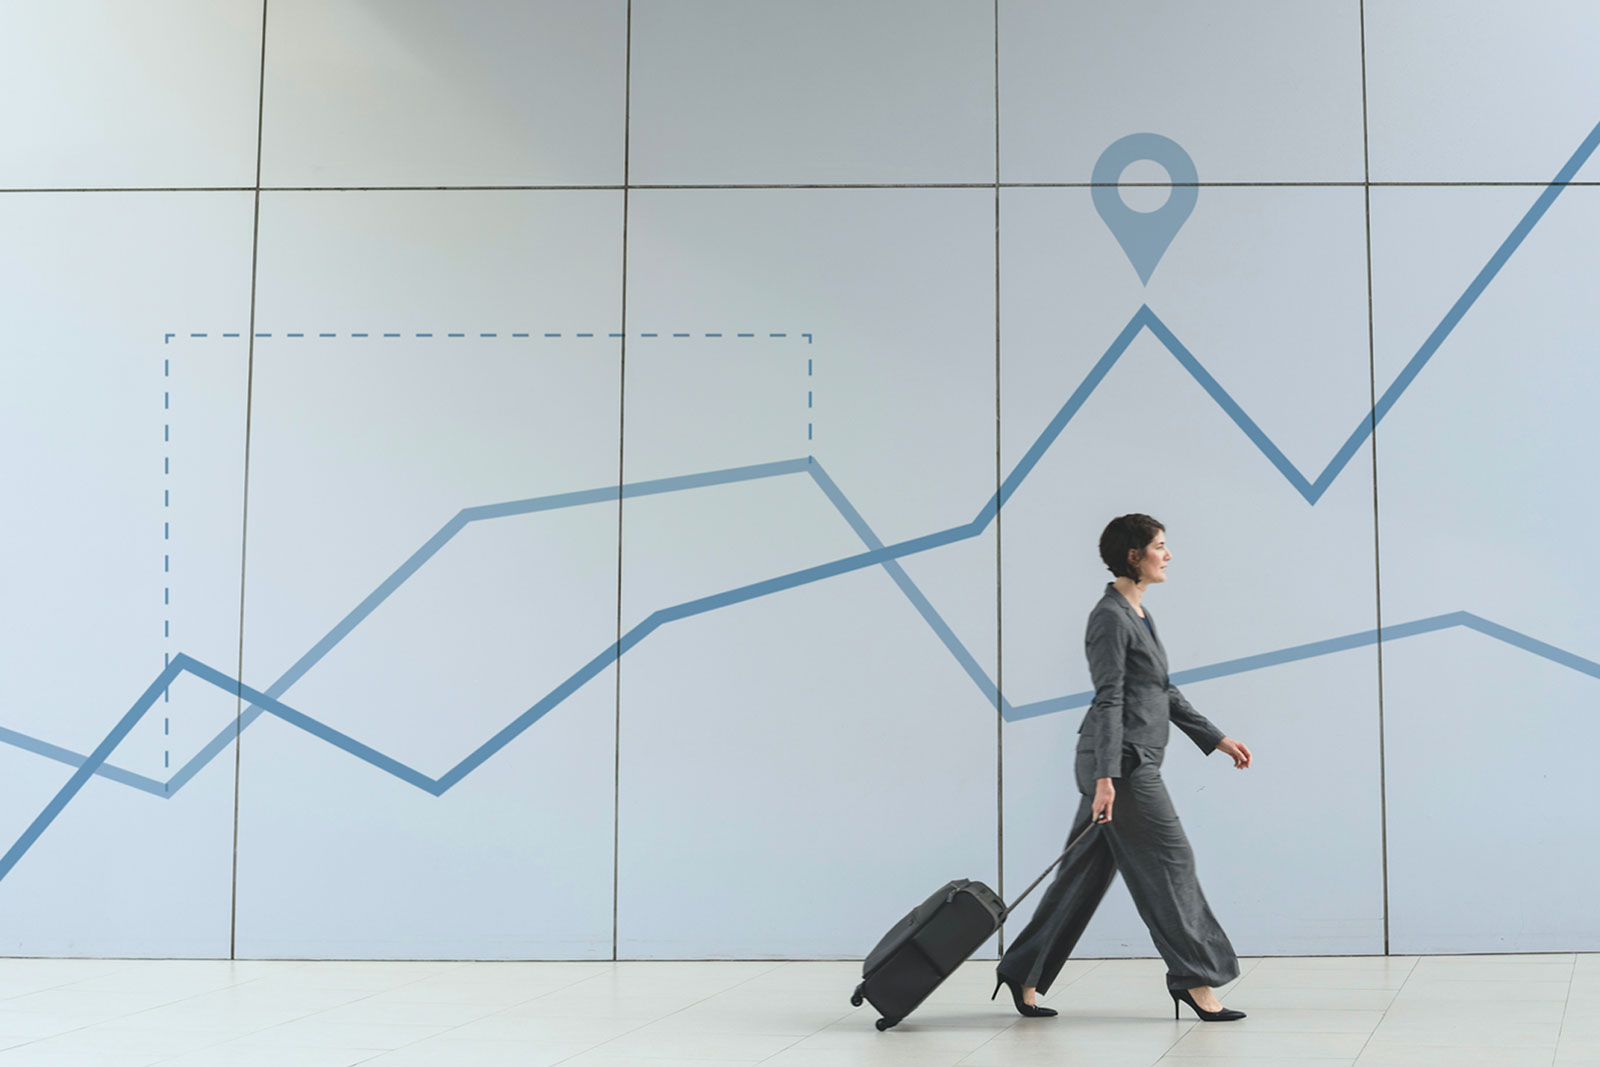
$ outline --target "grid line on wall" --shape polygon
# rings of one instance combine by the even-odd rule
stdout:
[[[630,164],[632,0],[627,1],[625,28],[623,166],[624,183],[622,193],[620,291],[620,330],[623,335],[619,342],[618,405],[618,469],[616,637],[619,648],[623,637],[623,520],[624,504],[622,492],[625,483],[627,311],[628,223],[629,199],[627,185]],[[614,665],[613,821],[612,936],[612,961],[619,956],[620,916],[620,767],[622,685],[623,667],[619,656]]]
[[[1001,131],[999,0],[994,1],[994,56],[993,73],[994,113],[994,177],[995,361],[995,489],[996,499],[1004,486],[1001,425],[1002,370],[1001,357],[1002,332],[1001,311]],[[997,891],[1003,901],[1005,895],[1004,784],[1004,724],[1003,706],[998,695],[1004,691],[1003,656],[1003,517],[997,508],[995,519],[995,595],[996,657],[995,666],[996,702],[996,755]],[[1006,932],[1002,923],[997,940],[997,951],[1003,957],[1006,944]]]
[[[251,265],[246,364],[245,415],[241,494],[239,618],[237,678],[245,677],[245,623],[250,455],[253,402],[253,376],[257,297],[257,270],[259,254],[262,155],[264,118],[264,90],[266,63],[268,0],[263,0],[262,7],[256,150],[256,170],[252,212]],[[229,923],[229,959],[237,959],[238,907],[238,870],[244,700],[242,689],[235,689],[236,707],[234,721],[234,775]]]
[[[371,185],[349,186],[252,186],[20,187],[0,188],[0,195],[55,194],[73,193],[98,194],[239,192],[248,193],[403,192],[471,192],[494,191],[537,192],[606,191],[617,192],[642,191],[885,190],[902,189],[941,190],[1143,188],[1426,188],[1546,188],[1549,180],[1415,181],[1387,180],[1202,180],[1193,182],[1139,182],[1096,183],[1088,181],[915,182],[754,183],[630,183],[551,185]],[[1563,184],[1570,188],[1600,187],[1600,180],[1572,180]]]
[[[1369,394],[1371,405],[1370,449],[1373,493],[1373,542],[1374,616],[1378,637],[1374,647],[1376,673],[1378,746],[1380,858],[1384,955],[1390,955],[1391,933],[1387,828],[1386,737],[1384,709],[1382,584],[1381,577],[1381,535],[1379,519],[1379,475],[1377,417],[1378,394],[1376,373],[1370,165],[1365,20],[1364,0],[1357,8],[1360,24],[1363,147],[1363,170],[1367,180],[1364,190],[1364,227],[1369,369]]]

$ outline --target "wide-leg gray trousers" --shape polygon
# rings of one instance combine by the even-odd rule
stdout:
[[[1159,773],[1159,762],[1150,761],[1124,767],[1125,776],[1114,780],[1113,817],[1062,863],[1031,919],[1004,954],[996,973],[1045,993],[1053,983],[1118,871],[1122,873],[1137,909],[1168,969],[1167,986],[1173,990],[1226,984],[1240,974],[1236,954],[1206,902],[1196,877],[1193,853]],[[1083,796],[1068,841],[1088,826],[1092,816],[1092,795]]]

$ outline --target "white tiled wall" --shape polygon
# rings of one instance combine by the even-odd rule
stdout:
[[[159,3],[73,3],[0,8],[0,443],[8,512],[0,611],[0,953],[47,955],[552,958],[853,957],[942,880],[969,875],[1016,891],[1054,854],[1077,802],[1069,770],[1086,677],[1080,627],[1103,582],[1093,543],[1110,515],[1147,510],[1169,524],[1173,582],[1150,598],[1177,672],[1221,666],[1185,693],[1258,756],[1246,775],[1175,742],[1165,770],[1216,912],[1248,955],[1595,949],[1590,775],[1600,654],[1584,541],[1592,524],[1594,187],[1547,188],[1558,172],[1593,181],[1596,15],[1584,4],[871,2]],[[1168,136],[1194,161],[1198,196],[1148,282],[1135,272],[1085,187],[1106,146],[1133,132]],[[1087,954],[1150,954],[1147,934],[1116,890],[1082,942]],[[1168,172],[1138,160],[1120,175],[1131,211],[1159,210]]]

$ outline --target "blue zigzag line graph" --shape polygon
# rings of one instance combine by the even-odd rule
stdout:
[[[1314,507],[1600,144],[1597,123],[1316,478],[1303,474],[1147,305],[1141,306],[972,521],[886,546],[813,456],[809,457],[467,508],[452,518],[268,688],[261,691],[182,652],[175,656],[91,753],[84,755],[0,726],[0,741],[77,768],[0,860],[2,880],[92,777],[99,776],[163,798],[178,791],[264,713],[275,717],[431,795],[442,795],[661,626],[855,571],[882,566],[963,669],[1008,722],[1088,705],[1093,693],[1082,692],[1020,705],[1011,704],[901,566],[900,559],[976,537],[983,533],[1137,337],[1148,329],[1296,490]],[[426,774],[284,703],[280,697],[469,524],[493,519],[795,474],[807,473],[868,550],[654,611],[439,777]],[[108,763],[109,757],[168,687],[186,674],[252,703],[165,783]],[[1203,681],[1458,627],[1469,629],[1600,680],[1600,664],[1468,612],[1459,611],[1176,672],[1174,683]]]

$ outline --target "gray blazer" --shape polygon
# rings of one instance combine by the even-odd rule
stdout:
[[[1095,779],[1123,777],[1125,758],[1138,762],[1161,762],[1173,722],[1208,755],[1226,735],[1190,705],[1168,678],[1168,662],[1161,642],[1113,585],[1108,583],[1105,594],[1089,614],[1084,644],[1095,695],[1080,727],[1075,770],[1080,790],[1092,794]],[[1154,620],[1145,609],[1153,630]]]

